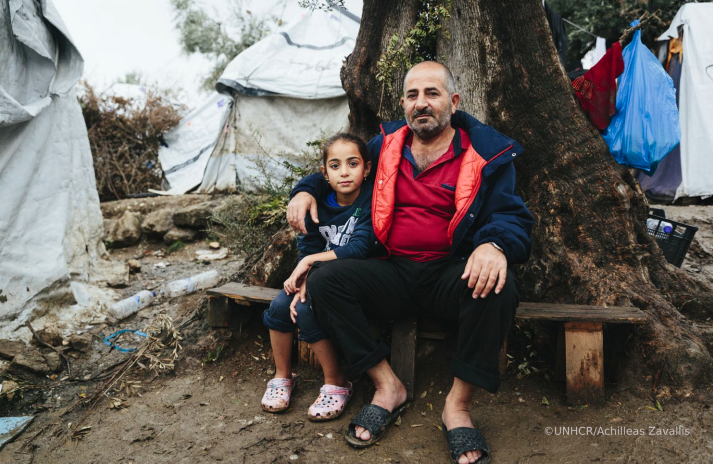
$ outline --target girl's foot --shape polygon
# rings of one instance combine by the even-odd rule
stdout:
[[[292,374],[291,378],[275,378],[269,381],[261,403],[264,411],[274,413],[282,412],[288,409],[290,404],[291,394],[296,385],[296,378],[295,374]]]
[[[332,385],[323,385],[320,390],[320,394],[316,401],[310,407],[308,413],[308,418],[313,421],[325,421],[335,419],[343,413],[348,402],[352,396],[353,389],[351,382],[347,382],[348,386],[343,387]]]

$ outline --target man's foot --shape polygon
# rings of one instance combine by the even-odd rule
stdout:
[[[452,399],[450,393],[446,399],[446,403],[442,415],[442,420],[447,429],[450,430],[460,427],[474,428],[470,415],[470,403],[464,403],[460,401]],[[462,454],[458,459],[458,464],[471,464],[476,462],[482,457],[482,450],[473,450]]]
[[[391,412],[396,408],[402,405],[407,400],[407,393],[405,388],[399,379],[390,370],[392,378],[379,383],[375,382],[376,387],[376,391],[371,403],[381,407]],[[363,441],[369,441],[372,435],[363,427],[357,426],[355,429],[355,436]]]

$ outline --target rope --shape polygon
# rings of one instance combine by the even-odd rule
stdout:
[[[112,339],[117,337],[124,333],[131,332],[139,336],[147,338],[149,336],[145,333],[141,332],[137,330],[126,329],[122,329],[109,336],[104,339],[104,344],[108,346],[113,347],[118,351],[127,353],[130,352],[135,352],[137,348],[123,348],[116,344]]]

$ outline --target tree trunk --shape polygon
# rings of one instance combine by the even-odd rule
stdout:
[[[516,161],[519,191],[535,217],[532,259],[519,269],[523,300],[583,304],[636,306],[648,313],[649,321],[635,336],[632,354],[620,379],[641,384],[640,375],[667,368],[675,384],[689,387],[711,379],[712,357],[701,334],[691,319],[706,318],[712,303],[711,290],[666,262],[655,241],[646,233],[645,222],[648,205],[640,187],[627,170],[615,163],[603,139],[580,110],[569,81],[560,65],[540,0],[478,1],[452,0],[446,32],[439,35],[436,56],[452,69],[461,99],[461,109],[523,144],[527,152]],[[378,60],[393,33],[403,37],[412,28],[421,2],[417,0],[398,2],[399,12],[388,11],[387,2],[365,0],[362,16],[362,24],[354,51],[342,71],[342,80],[350,100],[352,131],[367,138],[378,132],[377,108],[384,120],[403,118],[399,102],[402,84],[394,81],[394,90],[382,97],[374,77]],[[403,71],[396,79],[403,80]]]

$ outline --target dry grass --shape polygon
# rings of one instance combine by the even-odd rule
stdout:
[[[163,135],[179,123],[182,109],[175,107],[158,94],[149,91],[145,105],[121,97],[100,95],[84,81],[84,93],[79,98],[87,128],[94,164],[97,188],[101,201],[121,199],[129,195],[145,192],[150,188],[161,188],[162,172],[158,159],[158,154]]]

